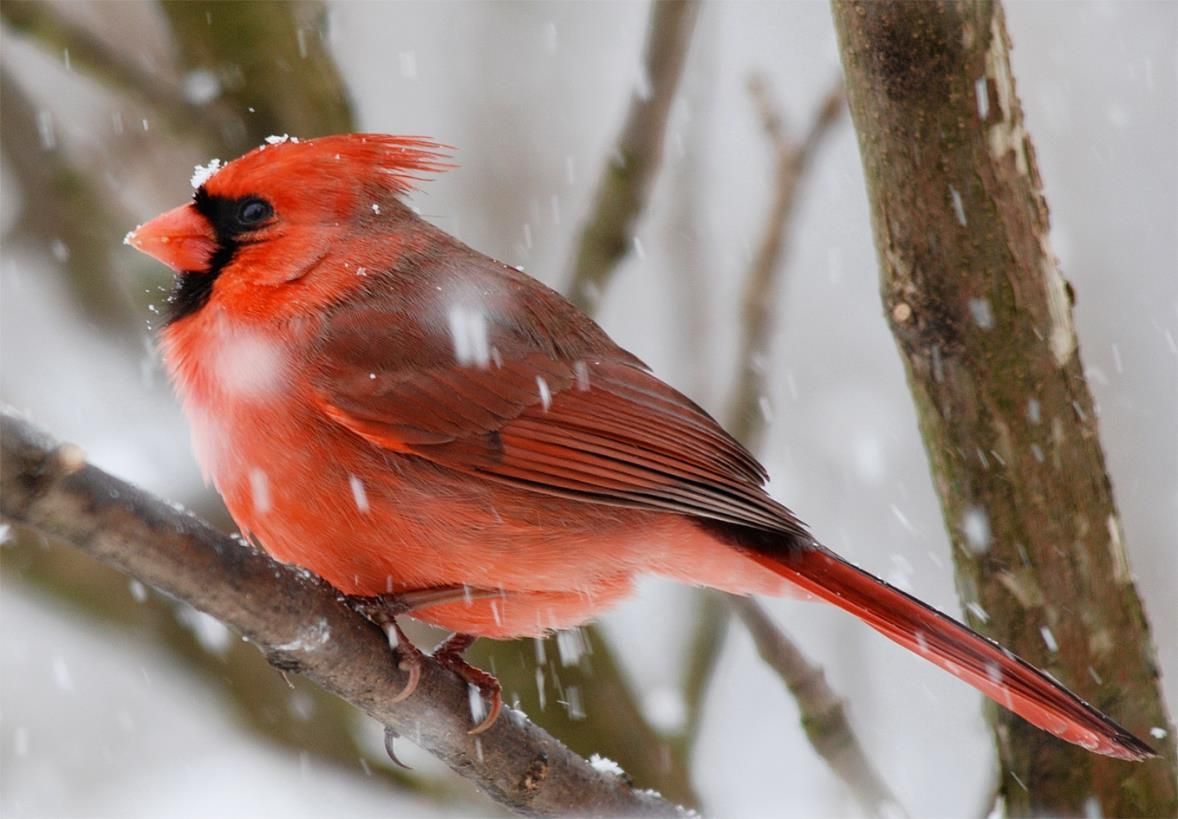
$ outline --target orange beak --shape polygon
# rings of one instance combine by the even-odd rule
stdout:
[[[163,263],[177,272],[197,272],[207,270],[218,245],[216,235],[208,221],[192,204],[186,204],[168,211],[140,226],[126,236],[125,243]]]

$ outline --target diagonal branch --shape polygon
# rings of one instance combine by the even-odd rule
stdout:
[[[624,778],[598,770],[528,721],[522,713],[510,710],[486,733],[475,739],[466,733],[471,723],[466,685],[435,662],[426,662],[418,691],[401,704],[392,700],[405,683],[380,630],[349,609],[327,584],[294,567],[283,565],[158,499],[86,463],[84,454],[74,445],[57,446],[28,422],[0,412],[0,515],[59,539],[227,623],[256,645],[277,668],[300,673],[426,749],[501,804],[517,812],[532,815],[601,815],[676,816],[679,809],[649,793],[636,790]]]
[[[626,120],[601,179],[593,207],[575,252],[573,272],[567,291],[572,302],[590,314],[594,313],[607,283],[633,242],[635,225],[645,207],[662,155],[666,126],[699,8],[698,0],[654,0],[651,5],[651,17],[643,57],[644,82],[632,94]]]
[[[796,701],[806,735],[815,750],[846,785],[865,811],[874,816],[905,815],[903,809],[860,745],[847,716],[843,701],[830,687],[820,666],[813,664],[776,625],[756,602],[748,598],[728,596],[729,607],[739,616],[750,633],[763,660],[781,679]]]

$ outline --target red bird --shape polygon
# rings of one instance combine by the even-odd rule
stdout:
[[[439,147],[424,139],[357,134],[269,143],[205,175],[191,201],[137,228],[128,241],[178,272],[162,337],[164,359],[191,424],[196,455],[242,530],[277,558],[314,571],[347,595],[377,601],[366,610],[388,626],[398,612],[457,632],[435,656],[494,696],[487,727],[499,709],[494,678],[465,664],[459,654],[476,637],[511,638],[578,626],[627,595],[637,574],[655,574],[739,594],[782,594],[790,585],[832,603],[1047,731],[1098,753],[1135,761],[1154,755],[1146,744],[1009,651],[845,561],[816,541],[792,512],[765,493],[765,469],[700,407],[663,382],[563,297],[513,267],[484,256],[423,220],[401,201],[419,175],[446,168]]]

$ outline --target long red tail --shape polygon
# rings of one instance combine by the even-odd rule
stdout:
[[[1042,672],[998,644],[822,548],[793,548],[783,558],[756,551],[749,556],[808,592],[848,612],[906,648],[931,661],[1031,723],[1063,739],[1098,753],[1121,759],[1138,761],[1157,755],[1148,745]]]

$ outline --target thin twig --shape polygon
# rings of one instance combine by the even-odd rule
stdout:
[[[743,334],[737,361],[738,380],[733,389],[725,419],[727,429],[751,451],[758,450],[766,427],[760,399],[764,392],[768,341],[772,335],[779,286],[798,186],[810,167],[817,149],[839,119],[844,108],[841,81],[827,92],[802,141],[796,142],[787,136],[782,116],[771,98],[764,80],[754,77],[748,86],[770,144],[775,166],[773,200],[746,281],[742,302]],[[711,594],[700,597],[689,655],[692,659],[685,681],[686,718],[683,743],[689,751],[699,730],[703,699],[722,652],[730,613],[723,595]]]
[[[748,598],[730,597],[730,604],[748,629],[763,660],[778,674],[793,696],[801,713],[801,722],[813,747],[832,769],[847,785],[865,810],[876,816],[904,814],[903,810],[859,744],[849,723],[842,699],[831,690],[820,667],[813,664],[788,640],[756,602]]]
[[[773,100],[763,77],[755,76],[749,81],[749,88],[774,154],[775,167],[773,200],[746,280],[742,303],[742,332],[738,381],[732,392],[726,416],[728,431],[753,451],[759,448],[765,426],[765,413],[761,406],[765,385],[766,357],[774,326],[774,317],[781,312],[778,296],[793,213],[800,181],[811,165],[816,150],[840,118],[845,109],[841,80],[826,94],[803,139],[797,143],[787,135],[781,114]]]
[[[808,739],[866,810],[877,815],[902,809],[864,752],[845,715],[842,702],[827,685],[821,668],[813,664],[752,600],[735,596],[713,594],[702,597],[697,614],[692,655],[685,691],[688,719],[684,741],[689,751],[699,729],[703,698],[722,651],[730,612],[735,610],[749,629],[763,658],[781,677],[795,699]],[[755,75],[748,85],[775,157],[775,182],[773,202],[745,284],[739,378],[730,400],[726,427],[747,446],[756,450],[764,437],[766,417],[760,405],[765,388],[766,358],[775,318],[780,312],[778,295],[799,184],[819,145],[838,121],[845,107],[841,80],[826,94],[803,139],[797,143],[788,136],[780,111],[772,99],[764,79]]]
[[[636,790],[622,777],[599,771],[514,711],[509,711],[477,739],[466,734],[471,724],[467,685],[433,661],[426,662],[417,692],[402,703],[392,704],[407,679],[398,669],[381,631],[348,608],[326,583],[292,566],[283,565],[188,514],[86,463],[84,453],[74,445],[58,446],[30,424],[6,412],[0,414],[0,515],[63,541],[225,622],[255,644],[277,668],[301,673],[430,752],[505,807],[534,816],[570,814],[676,816],[678,808],[648,793]]]
[[[643,59],[644,80],[632,94],[626,120],[600,181],[592,211],[582,232],[574,257],[573,273],[567,291],[571,301],[586,312],[593,313],[612,274],[633,243],[635,225],[646,205],[656,172],[661,162],[665,132],[671,106],[686,57],[699,6],[698,0],[653,0]]]

